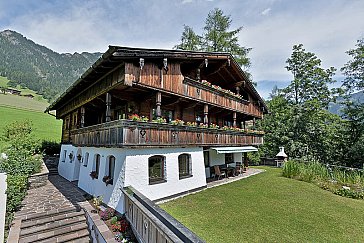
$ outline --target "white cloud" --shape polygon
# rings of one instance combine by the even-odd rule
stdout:
[[[252,62],[252,71],[254,80],[291,80],[291,74],[284,68],[286,65],[285,61],[291,54],[293,44],[303,43],[306,50],[315,53],[322,61],[323,67],[333,66],[339,69],[348,59],[345,53],[348,49],[353,48],[355,42],[364,32],[364,23],[362,20],[362,15],[364,8],[364,2],[360,1],[354,2],[348,2],[338,1],[330,5],[326,3],[325,7],[317,5],[316,8],[309,11],[299,11],[291,8],[290,11],[283,11],[273,15],[268,19],[264,19],[246,27],[241,37],[245,45],[253,48],[250,55]]]
[[[264,10],[260,13],[263,15],[268,15],[270,13],[271,9],[272,8],[268,8]]]

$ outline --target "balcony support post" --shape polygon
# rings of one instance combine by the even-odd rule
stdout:
[[[233,127],[236,128],[237,126],[237,122],[236,124],[237,118],[237,113],[235,112],[233,112]]]
[[[240,87],[238,86],[236,86],[236,94],[238,94],[239,96],[240,92]]]
[[[208,109],[209,109],[207,104],[205,104],[204,107],[204,124],[208,124]]]
[[[80,127],[83,128],[85,124],[85,109],[83,105],[80,110],[81,117],[80,120]]]
[[[245,131],[246,128],[246,121],[244,120],[243,123],[243,127]]]
[[[161,118],[161,92],[157,92],[156,97],[156,114],[157,118]]]
[[[111,120],[111,95],[110,93],[106,93],[106,122],[110,122]]]

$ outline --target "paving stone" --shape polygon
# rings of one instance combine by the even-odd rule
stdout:
[[[87,222],[83,211],[80,211],[78,204],[88,203],[83,196],[86,193],[80,189],[74,184],[57,175],[48,176],[47,184],[41,187],[30,189],[22,203],[22,208],[14,216],[23,219],[20,228],[20,237],[19,242],[61,242],[65,240],[76,242],[90,242],[90,239]]]

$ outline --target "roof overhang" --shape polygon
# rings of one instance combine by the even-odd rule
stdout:
[[[255,147],[251,146],[243,146],[241,147],[218,147],[210,148],[210,150],[214,150],[219,154],[233,153],[237,153],[244,152],[242,153],[249,152],[256,152],[259,150]]]

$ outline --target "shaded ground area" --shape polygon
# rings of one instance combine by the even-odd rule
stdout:
[[[82,242],[90,242],[90,234],[84,212],[79,205],[79,203],[85,202],[84,192],[75,185],[69,182],[58,175],[52,175],[48,177],[46,185],[28,190],[27,194],[22,203],[22,208],[15,214],[15,218],[12,225],[9,236],[8,241],[13,243],[17,242],[21,243],[36,242],[38,243],[43,242],[67,242],[71,243]]]
[[[23,201],[21,210],[16,213],[16,216],[20,216],[28,214],[35,213],[45,212],[62,208],[77,207],[77,203],[82,202],[87,200],[82,196],[86,193],[80,189],[76,186],[58,175],[52,175],[54,176],[49,176],[49,180],[45,186],[33,189],[28,190],[26,197]]]

